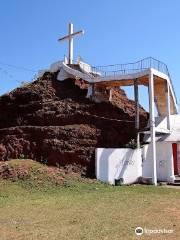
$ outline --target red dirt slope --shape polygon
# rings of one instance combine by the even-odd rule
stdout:
[[[127,98],[123,90],[113,90],[113,103],[95,103],[86,98],[87,89],[79,89],[72,79],[68,79],[62,82],[56,80],[57,73],[50,73],[46,72],[43,77],[32,83],[16,89],[10,93],[0,97],[0,160],[6,160],[12,158],[29,158],[44,162],[51,165],[70,167],[76,171],[78,169],[83,173],[90,175],[94,174],[95,147],[120,147],[127,143],[137,135],[134,127],[134,123],[118,121],[112,119],[134,120],[135,110],[135,103]],[[148,118],[147,114],[141,107],[140,114],[141,125],[145,126]]]

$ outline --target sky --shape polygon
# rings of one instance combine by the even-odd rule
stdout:
[[[68,30],[68,22],[74,23],[74,31],[85,29],[85,35],[80,37],[76,37],[74,41],[74,53],[75,57],[80,56],[87,62],[94,66],[112,64],[133,62],[143,58],[151,56],[164,62],[168,65],[178,100],[180,101],[180,0],[75,0],[0,0],[0,27],[1,31],[0,44],[0,95],[5,93],[20,85],[23,82],[31,81],[39,69],[48,68],[52,63],[63,59],[64,55],[67,55],[67,42],[58,43],[57,39],[66,34]],[[147,107],[147,99],[142,91],[140,93],[141,98],[140,102]],[[132,94],[128,92],[129,96]]]

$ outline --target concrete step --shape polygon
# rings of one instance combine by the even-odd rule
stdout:
[[[167,184],[169,185],[176,186],[180,186],[180,182],[176,182],[172,183]]]
[[[175,179],[174,182],[176,183],[180,183],[180,180],[179,179]]]
[[[180,177],[179,176],[175,176],[175,178],[174,183],[168,183],[168,185],[176,186],[180,186]]]
[[[175,183],[180,183],[180,176],[175,176]]]

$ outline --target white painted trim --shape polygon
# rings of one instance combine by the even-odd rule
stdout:
[[[169,84],[167,81],[167,85],[166,100],[167,114],[167,129],[170,130],[171,130],[170,113],[171,115],[170,102],[170,93]]]
[[[149,96],[150,108],[149,106],[150,112],[150,122],[151,140],[152,153],[153,165],[153,173],[152,180],[153,178],[153,183],[156,187],[157,183],[157,177],[156,160],[156,148],[155,125],[155,119],[154,98],[154,77],[153,72],[154,71],[150,70],[149,79]]]
[[[145,76],[147,76],[149,73],[149,69],[145,70],[144,70],[140,72],[132,74],[120,75],[113,76],[112,74],[112,76],[100,77],[96,77],[92,80],[97,83],[102,82],[113,81],[132,79],[132,80],[138,78]]]
[[[89,82],[90,83],[94,83],[93,79],[91,78],[93,77],[91,77],[86,74],[74,69],[70,67],[64,63],[63,62],[62,68],[63,66],[63,69],[69,73],[69,74],[75,76],[73,77],[78,77],[84,80]]]

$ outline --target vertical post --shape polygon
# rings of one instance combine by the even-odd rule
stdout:
[[[170,93],[169,84],[167,80],[166,82],[166,100],[167,114],[167,129],[170,130],[171,129],[170,116],[171,112],[170,107]]]
[[[70,64],[74,63],[73,62],[73,37],[69,37],[69,65]],[[69,23],[69,36],[72,34],[73,34],[73,24],[71,23]]]
[[[135,102],[136,106],[135,119],[135,127],[137,131],[137,148],[140,148],[140,144],[139,131],[140,124],[139,123],[139,119],[140,121],[139,116],[139,94],[138,83],[138,79],[135,79],[134,82],[134,90]]]
[[[109,91],[109,100],[111,103],[112,99],[112,88],[110,88]]]
[[[88,98],[92,98],[92,84],[89,84],[87,94],[86,98],[87,97]]]
[[[95,86],[93,82],[92,87],[92,100],[94,100],[95,96]]]
[[[150,107],[149,105],[150,111],[150,123],[151,141],[152,152],[153,168],[153,172],[152,176],[153,180],[153,183],[156,187],[157,183],[157,178],[156,161],[156,148],[155,131],[155,119],[154,102],[154,79],[152,69],[150,69],[149,78],[149,97]]]

